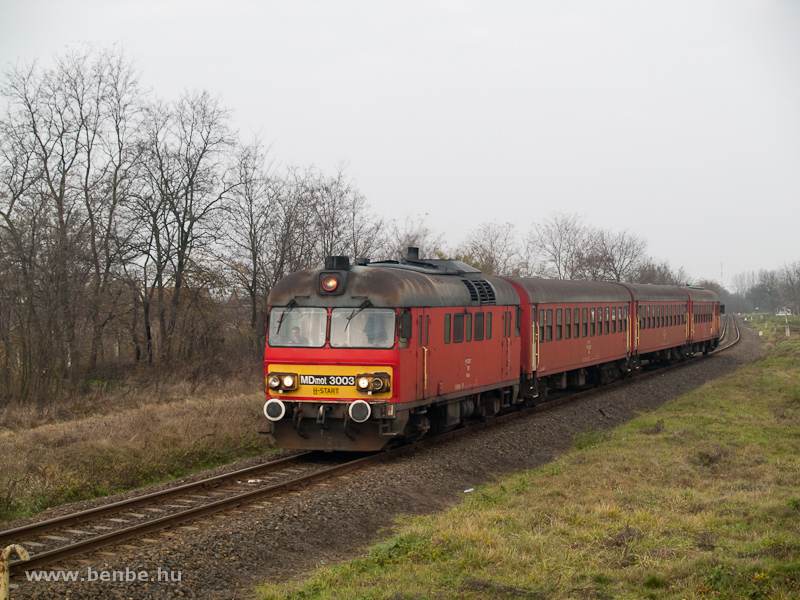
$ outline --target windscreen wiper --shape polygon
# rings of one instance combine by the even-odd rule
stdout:
[[[347,323],[344,328],[345,332],[349,325],[351,320],[358,314],[366,308],[368,307],[372,307],[372,303],[368,300],[365,300],[358,308],[353,310],[353,311],[349,317],[347,317]]]

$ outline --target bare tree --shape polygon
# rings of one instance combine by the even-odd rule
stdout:
[[[647,243],[638,236],[627,230],[616,233],[600,230],[595,235],[593,244],[596,253],[599,258],[603,273],[602,279],[616,282],[629,281],[634,277],[638,266],[646,257]]]
[[[521,245],[517,238],[515,227],[510,223],[501,223],[491,222],[471,231],[465,240],[456,250],[455,254],[457,258],[480,269],[484,274],[491,275],[522,276],[526,266]]]
[[[95,369],[103,327],[114,315],[114,292],[109,284],[118,261],[119,243],[117,217],[129,156],[125,114],[136,101],[136,83],[131,67],[121,54],[112,50],[97,52],[89,46],[66,52],[51,69],[41,70],[35,66],[11,69],[2,90],[10,107],[2,124],[5,180],[9,201],[3,212],[8,240],[16,245],[17,258],[26,264],[19,273],[27,280],[27,292],[39,291],[28,299],[29,317],[38,312],[40,316],[28,322],[31,327],[27,344],[39,339],[46,347],[38,352],[36,372],[69,377],[80,368]],[[33,231],[36,246],[23,253],[19,227]],[[88,366],[82,359],[88,354]]]
[[[273,209],[282,186],[276,185],[277,177],[270,177],[271,166],[266,163],[267,150],[259,139],[255,139],[252,143],[237,149],[235,163],[237,186],[231,192],[227,215],[226,239],[230,245],[226,255],[226,261],[236,283],[246,291],[250,304],[250,338],[255,345],[259,300],[266,285],[267,269],[263,259],[268,254],[269,229],[275,225]]]
[[[365,198],[344,173],[344,166],[340,165],[336,173],[329,177],[312,169],[307,172],[304,192],[310,200],[311,211],[314,217],[315,233],[317,244],[317,262],[323,261],[326,256],[345,255],[356,257],[367,256],[377,249],[382,220],[375,218],[369,209]]]
[[[232,148],[233,138],[229,129],[229,113],[218,100],[203,92],[184,94],[172,107],[158,103],[151,106],[146,124],[148,133],[147,150],[144,162],[146,178],[139,195],[139,210],[142,220],[148,227],[141,242],[145,252],[144,275],[156,290],[158,303],[158,318],[162,358],[170,359],[179,318],[179,308],[188,271],[196,254],[207,248],[216,240],[220,227],[217,215],[223,207],[223,201],[236,184],[228,178],[228,152]]]
[[[630,281],[634,283],[647,283],[661,285],[671,285],[680,286],[690,283],[690,279],[683,269],[681,268],[676,272],[672,269],[667,261],[657,262],[653,259],[648,257],[639,264],[633,276]]]
[[[583,226],[581,218],[577,215],[569,215],[561,213],[557,213],[543,223],[534,225],[532,239],[538,249],[543,262],[543,270],[545,275],[558,279],[580,279],[583,268],[583,258],[587,245],[587,229]]]
[[[783,307],[791,309],[794,314],[800,314],[800,260],[784,265],[780,271],[781,302]]]
[[[428,226],[426,220],[427,215],[417,215],[403,217],[402,221],[393,220],[386,224],[385,229],[386,233],[383,240],[383,246],[381,251],[381,258],[392,260],[399,260],[405,258],[409,247],[419,247],[421,257],[447,256],[444,250],[444,235]]]

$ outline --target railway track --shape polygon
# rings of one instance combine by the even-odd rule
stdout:
[[[530,414],[549,410],[567,401],[571,402],[625,384],[630,380],[626,379],[599,387],[581,390],[551,398],[545,402],[411,444],[356,458],[329,453],[307,452],[257,466],[48,520],[0,532],[0,548],[15,542],[31,552],[31,560],[11,562],[10,569],[12,575],[37,568],[160,530],[171,528],[196,519],[272,496],[309,486],[317,482],[339,476],[369,464],[389,460],[463,435],[467,435]],[[738,325],[733,317],[729,315],[721,338],[725,343],[710,354],[718,354],[736,344],[740,338]],[[691,360],[640,373],[637,380],[686,366]]]
[[[0,548],[14,542],[26,548],[31,555],[30,561],[11,562],[10,569],[12,574],[36,568],[149,533],[168,528],[263,498],[276,495],[345,471],[347,463],[356,469],[356,461],[315,452],[304,452],[290,457],[179,486],[0,532]]]

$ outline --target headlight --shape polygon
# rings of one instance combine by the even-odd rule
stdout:
[[[356,378],[356,386],[358,391],[370,395],[377,393],[385,394],[391,391],[391,374],[382,371],[380,372],[359,374]]]
[[[267,386],[269,390],[280,393],[296,390],[298,381],[297,374],[293,373],[272,372],[267,374]]]

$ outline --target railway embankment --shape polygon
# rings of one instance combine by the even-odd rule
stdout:
[[[800,596],[800,337],[796,331],[788,338],[770,322],[759,321],[769,348],[763,357],[611,430],[590,427],[574,435],[571,451],[535,469],[522,471],[462,493],[463,500],[444,512],[398,521],[395,532],[355,559],[281,584],[266,585],[259,593],[262,599],[403,598],[795,598]]]

